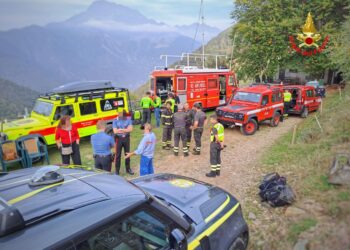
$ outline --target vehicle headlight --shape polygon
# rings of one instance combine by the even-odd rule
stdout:
[[[244,118],[244,114],[242,113],[236,113],[235,115],[235,119],[239,120],[243,120]]]

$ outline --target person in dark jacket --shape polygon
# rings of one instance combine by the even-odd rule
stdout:
[[[174,113],[173,117],[174,133],[174,155],[178,157],[179,149],[179,145],[180,139],[182,140],[183,152],[183,153],[186,158],[189,154],[188,151],[186,135],[187,114],[184,112],[183,105],[179,103],[178,108],[178,112]]]
[[[163,127],[162,144],[162,148],[166,150],[170,150],[171,148],[172,133],[173,125],[173,113],[171,107],[172,109],[172,103],[168,101],[167,103],[166,101],[166,107],[163,111],[161,117],[161,119]]]
[[[186,135],[187,141],[186,145],[189,150],[191,142],[192,134],[191,126],[193,126],[195,112],[194,110],[189,108],[189,104],[187,103],[185,103],[184,106],[184,112],[185,112],[187,116],[186,121]]]

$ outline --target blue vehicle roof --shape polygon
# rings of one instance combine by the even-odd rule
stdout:
[[[78,168],[68,168],[60,167],[59,172],[64,176],[64,181],[58,183],[36,186],[34,187],[29,185],[30,179],[39,168],[30,168],[11,172],[5,175],[0,176],[0,197],[18,210],[23,217],[26,224],[32,224],[44,218],[73,211],[78,208],[95,206],[100,203],[104,203],[107,201],[117,204],[113,207],[113,214],[123,210],[127,207],[147,200],[148,199],[144,192],[137,187],[121,177],[104,171],[89,171]]]

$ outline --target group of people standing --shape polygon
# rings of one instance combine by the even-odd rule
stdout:
[[[126,116],[125,111],[118,113],[118,117],[113,122],[113,136],[106,133],[107,125],[105,120],[99,120],[96,125],[97,131],[91,138],[95,168],[101,169],[110,172],[112,168],[112,163],[115,162],[116,175],[120,174],[122,151],[124,149],[125,157],[125,167],[127,174],[134,175],[130,165],[130,157],[134,155],[141,155],[140,166],[140,175],[152,174],[154,173],[153,162],[154,151],[156,142],[156,138],[149,123],[144,124],[144,136],[135,152],[130,152],[130,134],[133,129],[132,121]],[[56,144],[60,152],[62,159],[62,163],[65,165],[70,165],[70,159],[72,159],[74,165],[81,165],[81,160],[79,144],[80,140],[78,131],[75,125],[71,123],[70,116],[63,116],[60,120],[59,124],[56,130]],[[115,154],[111,152],[114,147],[115,149]]]
[[[163,127],[162,142],[162,148],[165,150],[171,150],[171,147],[175,156],[179,156],[179,149],[180,139],[182,142],[182,150],[184,157],[188,157],[190,149],[192,134],[192,132],[195,143],[192,154],[197,155],[201,155],[202,138],[203,132],[207,122],[206,114],[202,111],[200,103],[195,103],[191,110],[188,103],[183,104],[178,104],[178,109],[175,113],[172,108],[173,103],[167,100],[165,104],[165,108],[162,113],[161,117]],[[210,148],[210,160],[211,168],[210,172],[205,175],[208,177],[220,176],[221,164],[221,151],[224,147],[224,126],[218,122],[216,115],[211,115],[210,118],[211,127]],[[174,138],[174,145],[172,146],[172,133]]]
[[[140,105],[142,108],[143,118],[141,127],[144,131],[144,135],[137,149],[131,153],[130,148],[130,134],[133,130],[132,120],[126,116],[126,112],[119,112],[117,117],[113,122],[113,136],[106,133],[107,125],[105,121],[101,120],[97,122],[97,133],[91,136],[91,142],[93,150],[93,155],[96,168],[111,171],[112,163],[115,162],[116,175],[120,175],[122,152],[124,149],[125,159],[125,169],[128,174],[134,175],[130,165],[130,158],[134,155],[141,155],[140,164],[140,175],[154,174],[153,160],[156,142],[156,135],[152,132],[151,119],[151,109],[154,109],[157,128],[162,124],[162,149],[167,150],[173,149],[173,154],[178,157],[179,153],[180,140],[182,143],[182,152],[185,157],[189,156],[192,134],[195,142],[192,155],[201,155],[202,139],[203,132],[207,122],[206,114],[202,111],[200,103],[195,103],[191,110],[188,103],[181,104],[171,92],[163,107],[161,99],[153,93],[147,92],[145,96],[141,99]],[[71,157],[74,165],[81,165],[81,160],[79,146],[80,137],[77,129],[71,122],[69,116],[64,116],[60,120],[56,133],[56,142],[61,154],[63,164],[69,165]],[[211,115],[209,120],[211,125],[210,148],[210,163],[211,167],[210,172],[205,175],[208,177],[220,176],[221,164],[221,151],[224,147],[224,126],[218,122],[216,115]],[[115,154],[110,151],[115,147]],[[174,144],[172,144],[172,135]]]

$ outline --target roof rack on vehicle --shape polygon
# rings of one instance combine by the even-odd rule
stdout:
[[[61,103],[65,103],[65,98],[75,98],[75,102],[77,102],[79,97],[81,96],[89,98],[91,101],[95,97],[99,97],[104,98],[106,93],[115,93],[125,91],[129,91],[125,88],[118,88],[112,85],[112,81],[87,81],[83,82],[75,82],[66,84],[55,88],[50,92],[40,95],[41,98],[52,100],[61,100]]]

